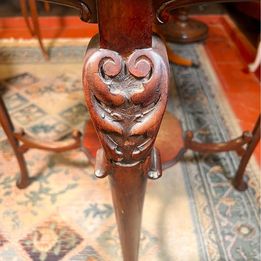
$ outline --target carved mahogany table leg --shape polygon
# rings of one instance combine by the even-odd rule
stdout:
[[[23,154],[24,153],[19,150],[19,141],[15,138],[14,133],[14,127],[11,120],[1,96],[0,97],[0,122],[5,133],[8,139],[10,144],[12,147],[20,168],[20,175],[18,180],[17,181],[17,187],[21,188],[26,188],[29,184],[28,171],[26,167],[26,165]]]
[[[152,37],[152,8],[150,0],[135,0],[131,1],[125,0],[99,0],[97,3],[100,33],[99,40],[95,39],[91,41],[86,54],[83,75],[83,83],[85,96],[88,108],[102,146],[97,155],[96,160],[95,175],[100,178],[108,176],[111,184],[112,195],[121,243],[124,261],[138,261],[138,253],[142,212],[147,176],[154,179],[161,177],[161,165],[159,153],[153,147],[166,106],[169,80],[169,65],[164,45],[158,37]]]
[[[246,149],[241,159],[240,164],[235,177],[234,181],[234,185],[237,190],[242,191],[246,190],[248,186],[247,187],[247,183],[244,179],[244,175],[246,167],[249,161],[251,156],[260,140],[260,115],[253,130],[252,135],[252,140],[248,144]]]
[[[50,12],[51,8],[50,9],[50,4],[46,1],[44,1],[44,8],[46,12]]]

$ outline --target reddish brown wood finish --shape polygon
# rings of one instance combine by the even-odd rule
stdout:
[[[125,40],[114,49],[119,48],[123,54],[107,49],[100,49],[96,38],[91,41],[86,55],[83,73],[84,92],[89,111],[103,148],[97,152],[95,171],[95,175],[100,178],[109,175],[117,222],[119,230],[124,260],[129,261],[136,261],[138,257],[138,250],[142,211],[147,176],[155,180],[161,176],[161,164],[159,152],[153,147],[166,106],[169,80],[169,66],[164,45],[158,37],[153,37],[152,48],[136,49],[129,53],[130,49],[125,46]]]
[[[260,114],[259,117],[256,123],[252,133],[252,138],[250,142],[249,142],[241,160],[234,180],[234,185],[237,190],[242,191],[246,190],[248,186],[246,181],[244,179],[245,170],[250,159],[250,158],[259,142],[260,142]]]
[[[46,12],[50,12],[50,4],[46,1],[44,1],[44,8]]]
[[[250,159],[254,151],[260,140],[260,115],[252,132],[253,133],[247,132],[243,132],[242,136],[230,141],[222,143],[210,144],[199,143],[193,140],[193,133],[190,131],[187,132],[185,138],[185,149],[194,151],[202,153],[214,153],[234,151],[242,157],[237,171],[234,179],[233,184],[236,189],[240,191],[245,191],[248,187],[247,181],[244,178],[245,170]],[[246,149],[243,147],[246,146]]]
[[[238,155],[242,155],[244,154],[244,150],[243,146],[250,143],[252,139],[252,134],[249,132],[243,132],[242,136],[230,141],[222,143],[201,143],[194,141],[193,140],[193,132],[191,131],[187,131],[185,138],[185,148],[188,149],[198,152],[205,153],[214,153],[223,152],[236,151]]]
[[[175,164],[179,161],[181,156],[183,156],[184,152],[184,146],[183,133],[180,122],[179,123],[178,119],[168,112],[165,112],[155,143],[155,147],[159,150],[163,170],[164,169],[169,168]],[[96,156],[97,151],[101,148],[101,144],[97,135],[97,133],[94,128],[91,119],[86,123],[83,136],[82,143],[82,149],[86,154],[89,160],[95,165],[95,158],[99,158],[99,154]]]
[[[156,13],[157,22],[162,23],[168,22],[169,18],[171,17],[170,13],[174,10],[179,8],[186,7],[194,5],[206,4],[219,3],[234,2],[238,2],[241,0],[168,0],[170,1],[164,0],[152,0],[154,8],[154,10]],[[259,0],[242,0],[242,2],[259,2]]]
[[[27,0],[20,0],[20,4],[21,12],[24,18],[26,25],[32,36],[34,35],[34,32],[32,28],[29,20],[29,16],[27,8]]]
[[[29,185],[29,181],[28,172],[24,158],[23,153],[19,151],[19,141],[15,138],[14,133],[14,127],[5,105],[0,94],[0,122],[5,133],[11,146],[12,146],[13,150],[18,162],[20,170],[20,174],[17,181],[17,187],[21,189],[25,188]]]
[[[200,3],[223,2],[230,2],[234,1],[180,0],[176,1],[156,0],[97,0],[97,5],[100,34],[100,45],[95,41],[91,43],[86,55],[83,76],[83,80],[85,95],[90,114],[102,145],[97,154],[95,172],[97,177],[109,176],[118,227],[121,241],[124,261],[137,261],[143,204],[146,187],[147,177],[157,180],[161,175],[161,161],[159,153],[154,144],[161,122],[167,100],[168,76],[169,70],[165,47],[157,37],[152,37],[152,25],[156,11],[159,21],[166,20],[165,14],[174,8]],[[96,16],[92,13],[91,17],[88,2],[95,5],[95,1],[79,0],[51,0],[47,2],[55,2],[71,6],[80,10],[82,19],[86,22]],[[239,146],[236,141],[229,144],[200,144],[193,142],[191,137],[189,145],[185,144],[185,148],[214,152],[226,150]],[[254,133],[253,146],[250,142],[243,162],[238,173],[236,186],[241,188],[242,174],[259,136]],[[12,128],[6,132],[12,136],[10,140],[16,153],[17,147]],[[11,126],[11,121],[6,125],[6,114],[1,119],[3,126]],[[154,3],[154,12],[151,8]],[[185,152],[181,149],[181,155]]]
[[[62,5],[76,9],[79,11],[80,18],[85,22],[93,23],[97,23],[97,15],[96,4],[96,0],[37,0],[39,1],[47,3],[52,3]]]
[[[116,51],[122,54],[130,52],[137,48],[144,48],[151,47],[152,23],[152,6],[150,0],[131,0],[133,1],[125,0],[98,0],[99,33],[100,33],[100,47]]]
[[[136,166],[131,168],[119,167],[112,168],[112,172],[109,178],[115,210],[116,217],[121,243],[123,257],[124,261],[138,261],[139,244],[140,238],[141,220],[142,212],[147,180],[146,176],[148,172],[147,164],[140,164]]]

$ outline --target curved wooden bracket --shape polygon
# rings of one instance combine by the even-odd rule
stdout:
[[[72,133],[72,138],[66,140],[60,141],[48,141],[50,142],[36,140],[28,135],[22,130],[19,131],[15,132],[14,131],[14,136],[17,140],[21,142],[23,144],[19,147],[19,151],[23,153],[27,151],[27,150],[31,148],[49,151],[58,152],[63,152],[80,148],[81,144],[81,134],[78,130],[74,130]]]
[[[197,152],[206,153],[216,153],[221,152],[236,151],[238,155],[242,156],[245,152],[245,150],[243,146],[250,143],[252,139],[252,135],[251,132],[246,131],[239,137],[230,141],[222,143],[212,143],[214,144],[201,143],[194,141],[193,140],[193,136],[194,136],[192,131],[187,131],[185,135],[185,149],[189,149]]]
[[[169,21],[170,16],[170,12],[176,9],[197,4],[198,5],[203,4],[220,3],[239,2],[239,0],[180,0],[160,1],[154,0],[154,4],[156,11],[156,18],[159,23],[165,23]],[[241,2],[259,2],[259,0],[241,0]]]
[[[81,20],[85,22],[93,23],[97,23],[97,16],[96,1],[94,0],[37,0],[40,1],[44,1],[50,3],[62,5],[66,6],[79,10]]]

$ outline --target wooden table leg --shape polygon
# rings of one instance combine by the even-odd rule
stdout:
[[[166,106],[169,80],[169,66],[165,46],[158,37],[152,37],[152,8],[150,0],[135,0],[131,1],[125,0],[98,0],[99,25],[100,33],[99,39],[93,39],[90,43],[86,54],[83,75],[83,83],[85,96],[88,108],[102,146],[97,155],[96,160],[95,175],[100,178],[109,176],[116,217],[121,243],[124,261],[138,261],[138,254],[143,204],[146,187],[147,176],[151,178],[157,178],[161,176],[160,156],[153,147]]]
[[[248,186],[247,187],[247,183],[244,179],[245,170],[250,159],[250,158],[254,151],[260,140],[260,115],[253,130],[252,135],[252,139],[248,145],[247,146],[246,150],[241,159],[240,164],[237,171],[234,181],[234,185],[237,190],[242,191],[246,190]]]
[[[140,169],[142,167],[140,166],[136,168],[132,168],[116,167],[113,172],[109,177],[114,205],[115,209],[115,213],[118,226],[123,256],[125,261],[133,261],[138,260],[138,255],[140,235],[142,212],[145,193],[147,180],[146,173]]]
[[[0,95],[0,122],[7,137],[11,146],[12,146],[13,150],[18,162],[20,169],[20,175],[17,181],[17,187],[21,189],[26,188],[29,184],[28,172],[27,169],[23,154],[23,152],[19,151],[19,143],[17,139],[15,138],[14,133],[14,127],[11,120],[5,105]]]

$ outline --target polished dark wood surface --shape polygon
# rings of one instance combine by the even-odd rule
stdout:
[[[83,84],[86,101],[92,120],[101,144],[96,156],[95,175],[100,178],[108,176],[110,182],[117,223],[121,242],[123,257],[124,261],[138,261],[139,242],[143,205],[146,188],[147,178],[156,179],[161,177],[162,171],[161,155],[154,144],[161,124],[167,101],[169,80],[169,65],[165,46],[161,39],[152,33],[152,27],[155,22],[167,22],[170,11],[177,8],[195,4],[222,2],[234,2],[236,1],[194,0],[179,0],[175,1],[157,0],[96,0],[50,0],[46,2],[61,4],[78,9],[81,19],[86,22],[98,22],[100,34],[92,40],[86,53],[83,71]],[[184,141],[180,142],[181,153],[173,159],[174,164],[178,161],[187,149],[203,152],[212,152],[227,151],[231,149],[237,150],[244,156],[235,181],[235,188],[242,190],[246,189],[243,174],[247,163],[260,137],[260,121],[258,121],[256,127],[251,136],[246,135],[236,140],[221,144],[199,144],[194,141],[192,133],[188,133]],[[29,138],[23,133],[15,133],[11,122],[3,103],[0,102],[0,120],[12,145],[21,168],[25,167],[20,149],[19,140],[26,146],[47,149],[43,144]],[[69,149],[86,144],[80,142],[78,136],[69,142]],[[48,147],[53,150],[58,151],[61,144],[53,143]],[[25,169],[22,178],[24,182],[29,178]],[[245,143],[249,147],[243,152],[242,147]],[[90,155],[87,148],[83,148],[86,155]],[[178,129],[178,134],[182,135],[182,130]],[[174,127],[178,128],[179,124],[175,123]]]
[[[39,0],[37,1],[42,1],[50,3],[62,5],[70,7],[75,9],[79,11],[79,15],[80,17],[84,22],[97,23],[97,15],[96,4],[96,0]]]
[[[151,47],[152,41],[152,8],[150,0],[132,0],[130,5],[130,0],[98,0],[99,33],[100,33],[100,47],[116,51],[120,53],[128,53],[133,51],[134,49]]]
[[[123,39],[120,45],[114,41],[107,46],[118,50],[122,53],[106,48],[101,48],[97,37],[91,41],[86,54],[83,75],[83,85],[87,105],[102,146],[98,152],[96,158],[95,175],[100,178],[109,176],[117,222],[119,230],[124,260],[133,261],[138,260],[138,251],[143,203],[147,176],[155,180],[161,176],[161,164],[159,152],[153,147],[166,106],[169,80],[169,66],[165,47],[160,38],[153,36],[152,41],[152,48],[139,49],[139,43],[132,42],[128,47]],[[146,1],[144,1],[143,12],[148,11]],[[102,43],[107,43],[102,41],[103,35],[99,35]],[[141,33],[143,27],[137,27]],[[147,44],[145,40],[141,45]]]
[[[172,11],[179,8],[186,7],[194,5],[207,4],[220,3],[239,2],[259,2],[259,0],[209,0],[168,0],[170,1],[162,0],[153,0],[154,12],[155,10],[157,20],[158,22],[163,23],[167,22],[169,20],[171,11]]]
[[[6,135],[16,157],[20,170],[20,174],[17,180],[17,187],[21,189],[25,188],[30,184],[30,180],[24,157],[24,153],[25,153],[30,149],[37,149],[56,152],[63,152],[72,150],[77,149],[81,147],[81,133],[75,129],[72,133],[72,137],[66,140],[60,141],[50,142],[38,140],[29,136],[22,130],[15,130],[9,114],[6,107],[0,94],[0,123]]]
[[[248,187],[247,181],[246,181],[244,176],[247,165],[255,149],[260,141],[260,137],[261,131],[260,127],[261,121],[260,114],[258,119],[252,132],[252,139],[248,142],[247,146],[242,155],[242,158],[236,174],[235,176],[234,183],[235,188],[240,191],[245,191]]]
[[[166,41],[171,42],[183,44],[187,44],[206,40],[208,36],[208,26],[204,23],[198,20],[189,17],[189,8],[181,8],[174,11],[171,18],[167,23],[161,24],[157,24],[157,26],[164,37]]]

